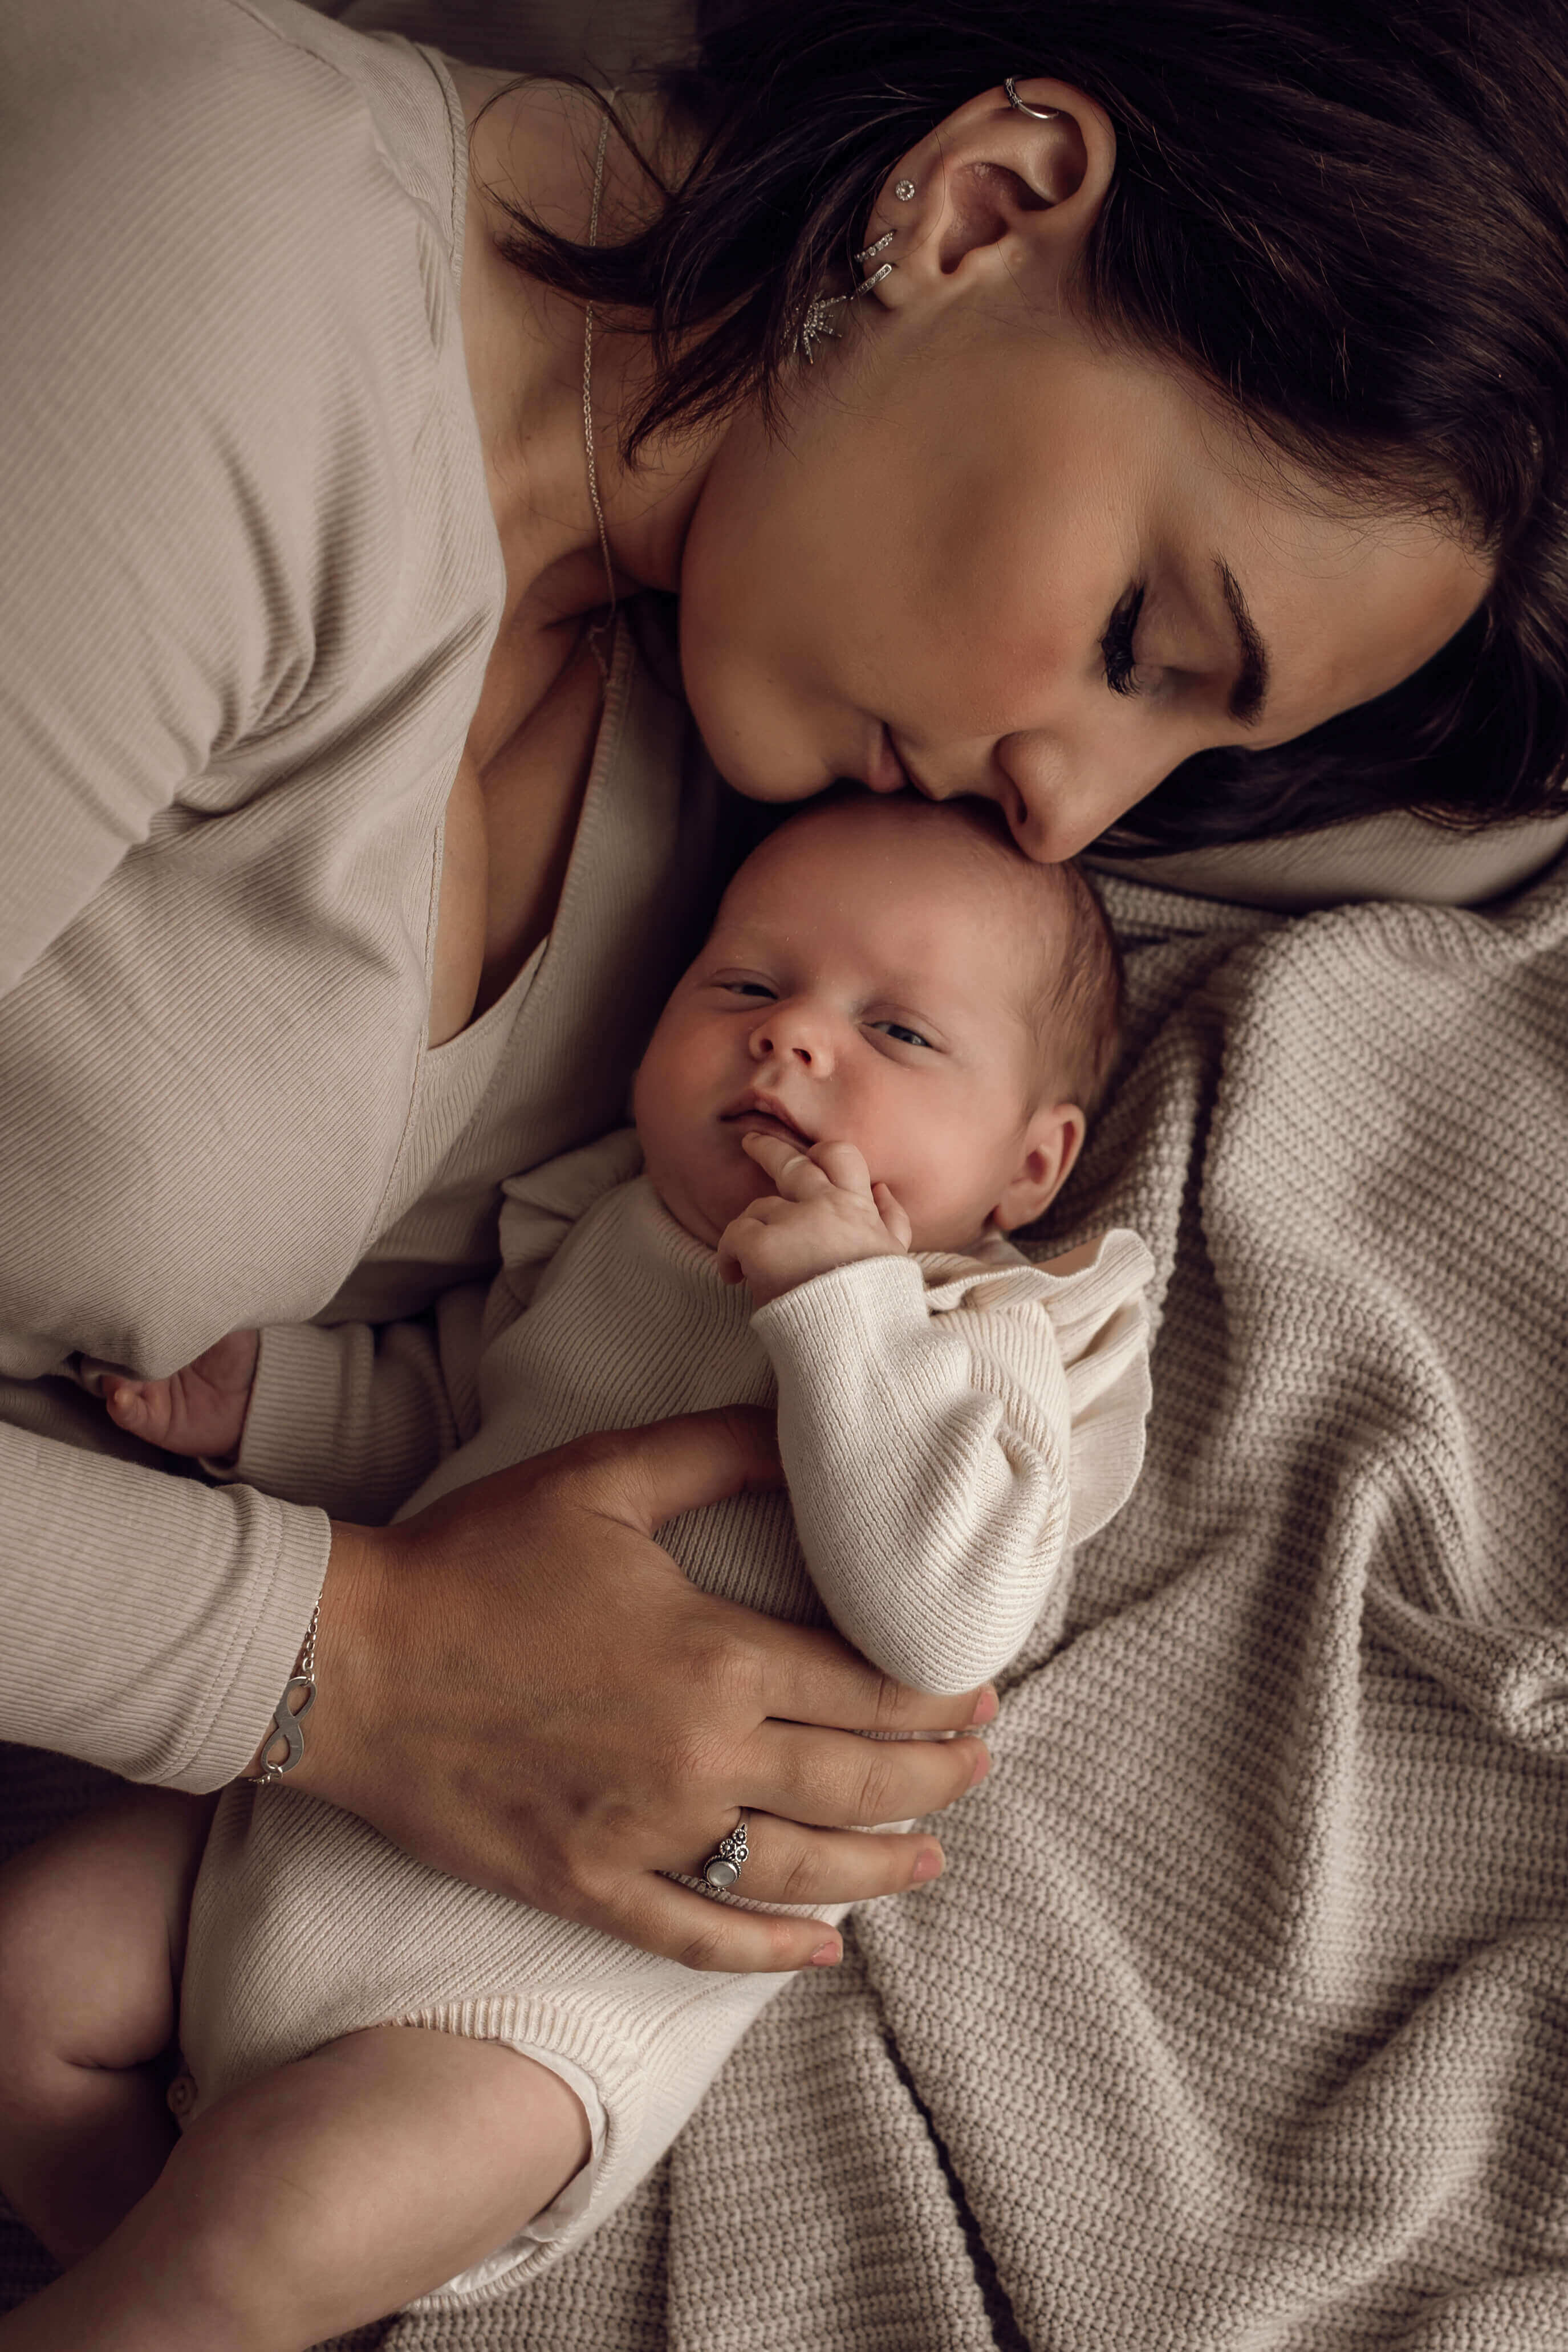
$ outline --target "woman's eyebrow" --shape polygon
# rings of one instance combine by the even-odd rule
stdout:
[[[1238,673],[1227,702],[1227,715],[1237,723],[1252,727],[1261,719],[1269,680],[1268,654],[1250,614],[1242,588],[1224,559],[1215,557],[1215,567],[1223,593],[1235,627],[1239,655]]]

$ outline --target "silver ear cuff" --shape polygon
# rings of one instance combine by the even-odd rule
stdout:
[[[1053,108],[1042,109],[1028,104],[1020,98],[1016,89],[1015,77],[1006,77],[1003,86],[1009,103],[1016,110],[1037,120],[1045,121],[1058,119],[1063,110]]]

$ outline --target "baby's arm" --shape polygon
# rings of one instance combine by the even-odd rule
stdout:
[[[91,1367],[110,1417],[129,1433],[172,1453],[199,1459],[216,1475],[363,1525],[384,1523],[408,1492],[460,1442],[456,1388],[468,1331],[477,1329],[486,1293],[482,1285],[447,1293],[431,1319],[384,1325],[283,1326],[234,1333],[166,1380],[137,1380],[107,1367]]]
[[[1106,1522],[1128,1496],[1140,1468],[1149,1389],[1142,1290],[1152,1268],[1142,1243],[1121,1230],[1104,1236],[1088,1264],[1061,1274],[1022,1264],[984,1267],[968,1262],[930,1288],[920,1264],[907,1256],[875,1256],[825,1274],[775,1297],[753,1319],[779,1378],[779,1440],[804,1552],[835,1623],[880,1669],[928,1692],[959,1692],[996,1674],[1025,1643],[1067,1550]]]
[[[97,1368],[100,1393],[110,1419],[130,1433],[170,1452],[189,1456],[228,1457],[237,1448],[250,1400],[258,1356],[258,1332],[247,1329],[229,1334],[174,1375],[155,1380],[140,1380],[108,1367]]]
[[[231,1336],[167,1381],[140,1381],[106,1367],[95,1368],[111,1417],[128,1431],[170,1451],[200,1457],[216,1473],[360,1524],[384,1524],[435,1468],[474,1432],[479,1418],[474,1380],[484,1335],[496,1318],[520,1313],[541,1273],[579,1214],[641,1163],[635,1138],[624,1130],[506,1182],[501,1230],[505,1264],[494,1285],[459,1285],[441,1296],[430,1316],[402,1322],[276,1326]]]

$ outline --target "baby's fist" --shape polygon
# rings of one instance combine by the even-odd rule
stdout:
[[[228,1335],[191,1363],[168,1378],[142,1381],[104,1367],[100,1374],[101,1393],[110,1417],[127,1433],[181,1456],[226,1458],[237,1449],[249,1402],[258,1360],[258,1335],[255,1330],[242,1330]]]
[[[719,1272],[726,1281],[746,1281],[759,1307],[821,1274],[875,1256],[908,1254],[911,1237],[910,1221],[887,1183],[872,1181],[865,1157],[851,1144],[819,1141],[805,1151],[774,1136],[754,1131],[744,1136],[742,1147],[776,1183],[777,1194],[754,1201],[726,1228],[718,1244]]]

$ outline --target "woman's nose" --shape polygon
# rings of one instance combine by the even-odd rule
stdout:
[[[833,1055],[829,1024],[806,1006],[777,1003],[768,1008],[767,1017],[757,1024],[751,1035],[752,1059],[763,1062],[773,1059],[787,1060],[811,1069],[816,1076],[826,1076],[832,1066]]]
[[[998,744],[991,794],[998,803],[1020,848],[1035,862],[1056,863],[1076,856],[1163,781],[1174,761],[1145,755],[1142,761],[1084,753],[1069,761],[1056,746],[1042,751],[1030,737],[1014,736]]]

